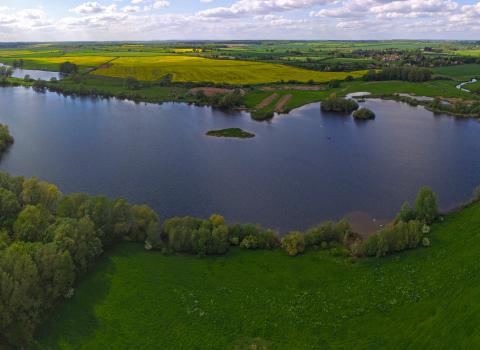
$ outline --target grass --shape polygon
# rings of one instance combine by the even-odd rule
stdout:
[[[173,82],[207,82],[231,84],[257,84],[293,80],[306,82],[312,79],[318,82],[324,82],[334,79],[343,79],[349,75],[360,77],[365,72],[318,72],[277,64],[235,60],[219,60],[190,56],[160,56],[158,57],[123,57],[113,61],[110,67],[96,70],[93,74],[105,76],[124,78],[131,76],[143,81],[156,81],[168,74],[173,74]]]
[[[347,258],[324,251],[314,252],[295,258],[288,257],[282,251],[248,251],[234,250],[224,257],[165,256],[157,252],[145,252],[141,246],[126,244],[119,246],[101,260],[97,268],[78,285],[73,299],[62,305],[38,335],[38,349],[272,349],[472,349],[480,347],[480,267],[478,263],[478,252],[480,248],[480,205],[476,204],[462,211],[449,215],[443,223],[435,225],[432,232],[433,246],[381,259],[365,259],[353,264]]]
[[[480,64],[466,64],[464,65],[460,65],[440,67],[433,69],[434,73],[448,76],[456,80],[461,81],[466,81],[471,79],[477,76],[480,76]]]
[[[68,92],[80,92],[96,90],[97,94],[111,96],[119,96],[134,95],[136,100],[141,101],[157,103],[160,102],[167,102],[171,101],[176,102],[193,102],[194,100],[188,93],[189,89],[181,87],[168,87],[156,86],[147,84],[138,90],[130,90],[126,88],[125,81],[122,79],[102,77],[87,75],[82,77],[81,83],[77,83],[70,79],[65,79],[61,80],[54,85],[60,89],[60,90]]]
[[[465,86],[465,88],[473,92],[478,93],[480,92],[480,81],[477,81],[479,82],[469,84]]]
[[[375,95],[386,95],[396,93],[407,93],[419,96],[455,98],[461,98],[469,100],[478,98],[476,95],[466,92],[460,90],[455,87],[458,83],[453,81],[443,80],[437,80],[421,83],[417,83],[398,81],[386,81],[374,82],[356,81],[348,83],[342,83],[341,88],[336,91],[339,95],[344,95],[353,92],[369,92]]]
[[[284,107],[283,112],[286,113],[294,109],[310,103],[318,102],[329,96],[332,91],[327,90],[313,91],[291,90],[282,90],[265,91],[261,90],[256,90],[252,91],[246,95],[245,100],[246,107],[252,111],[252,118],[259,120],[263,120],[270,119],[274,114],[276,105],[281,98],[286,95],[291,95],[292,97]],[[260,104],[266,98],[275,93],[278,95],[269,105],[260,110],[256,110],[256,106]]]
[[[208,136],[216,137],[237,138],[245,139],[246,138],[251,138],[255,137],[255,134],[248,132],[245,131],[239,128],[227,128],[229,129],[215,130],[209,131],[205,134]]]

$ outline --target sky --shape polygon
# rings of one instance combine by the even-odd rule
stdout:
[[[86,41],[109,40],[226,40],[293,39],[315,40],[436,39],[480,40],[480,0],[264,0],[108,0],[88,1],[66,0],[0,0],[0,41]]]

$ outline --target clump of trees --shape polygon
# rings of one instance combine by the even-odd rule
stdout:
[[[0,124],[0,155],[11,145],[14,143],[14,139],[10,134],[8,126],[3,124]]]
[[[364,120],[375,119],[376,116],[374,112],[371,110],[367,108],[360,108],[353,113],[353,118],[357,119],[358,120]]]
[[[64,74],[74,74],[78,73],[78,66],[75,64],[67,61],[60,64],[59,69],[60,72]]]
[[[0,84],[2,84],[3,85],[7,83],[8,79],[9,78],[11,77],[13,73],[13,69],[11,67],[5,66],[0,66]]]
[[[65,196],[53,185],[35,178],[26,180],[21,177],[13,177],[0,172],[0,335],[17,348],[24,346],[31,340],[37,327],[49,314],[58,301],[72,295],[74,281],[89,270],[103,252],[118,242],[126,240],[144,242],[147,236],[155,236],[159,231],[159,220],[157,214],[147,206],[132,205],[121,199],[111,200],[104,197],[96,197],[85,194],[74,194]]]
[[[339,98],[335,95],[328,98],[321,103],[321,110],[325,112],[342,112],[349,113],[353,111],[358,109],[359,107],[358,103],[352,99]]]
[[[239,90],[235,90],[235,91],[231,93],[221,94],[215,94],[211,96],[207,96],[202,90],[198,90],[194,95],[198,104],[205,105],[209,105],[215,108],[228,111],[233,109],[238,108],[244,105],[244,97]]]
[[[372,70],[368,71],[366,75],[363,78],[364,80],[369,81],[378,81],[397,80],[415,82],[423,82],[431,80],[432,76],[432,71],[427,68],[411,66],[396,66],[394,67],[390,67],[384,68],[380,71]]]
[[[420,245],[429,246],[431,240],[427,237],[430,231],[430,226],[437,218],[439,214],[436,196],[431,189],[424,187],[419,192],[416,199],[414,209],[406,201],[402,206],[395,223],[392,227],[388,227],[369,237],[363,242],[362,246],[356,253],[357,255],[374,256],[384,256],[391,253],[416,248]]]

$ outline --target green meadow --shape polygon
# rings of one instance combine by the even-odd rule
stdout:
[[[38,334],[35,349],[322,349],[474,349],[480,347],[480,266],[477,261],[480,242],[480,205],[476,204],[466,209],[449,215],[432,229],[432,247],[397,254],[384,258],[353,260],[343,255],[342,250],[312,252],[293,258],[280,251],[250,251],[234,250],[225,256],[200,258],[195,256],[169,255],[145,251],[141,245],[123,244],[104,256],[98,266],[77,285],[75,295],[58,308],[58,312],[48,321]]]

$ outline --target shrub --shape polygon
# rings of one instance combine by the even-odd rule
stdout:
[[[284,237],[282,238],[281,242],[282,248],[286,251],[288,255],[293,256],[295,256],[299,254],[304,252],[305,248],[305,242],[304,237],[301,232],[294,231],[296,232],[291,232]]]
[[[374,112],[367,108],[362,108],[357,110],[353,113],[353,117],[358,120],[364,120],[373,119],[376,117]]]
[[[306,247],[317,249],[321,246],[324,250],[327,246],[328,248],[328,243],[333,242],[342,243],[351,234],[351,230],[350,226],[347,221],[343,220],[337,223],[329,221],[321,224],[316,227],[310,229],[306,232],[305,237],[305,243]]]
[[[438,215],[438,206],[436,196],[432,190],[424,186],[420,191],[416,199],[415,204],[416,218],[423,221],[428,224],[430,224],[434,222]]]
[[[408,222],[415,219],[416,217],[415,211],[411,208],[408,202],[404,202],[398,215],[397,216],[396,220],[397,222],[399,221]]]
[[[257,249],[258,247],[258,240],[256,236],[252,235],[248,235],[241,241],[240,246],[241,248],[248,249]]]
[[[349,113],[359,108],[359,106],[357,102],[351,99],[340,98],[333,96],[328,98],[321,103],[321,110],[325,112],[345,112]]]

